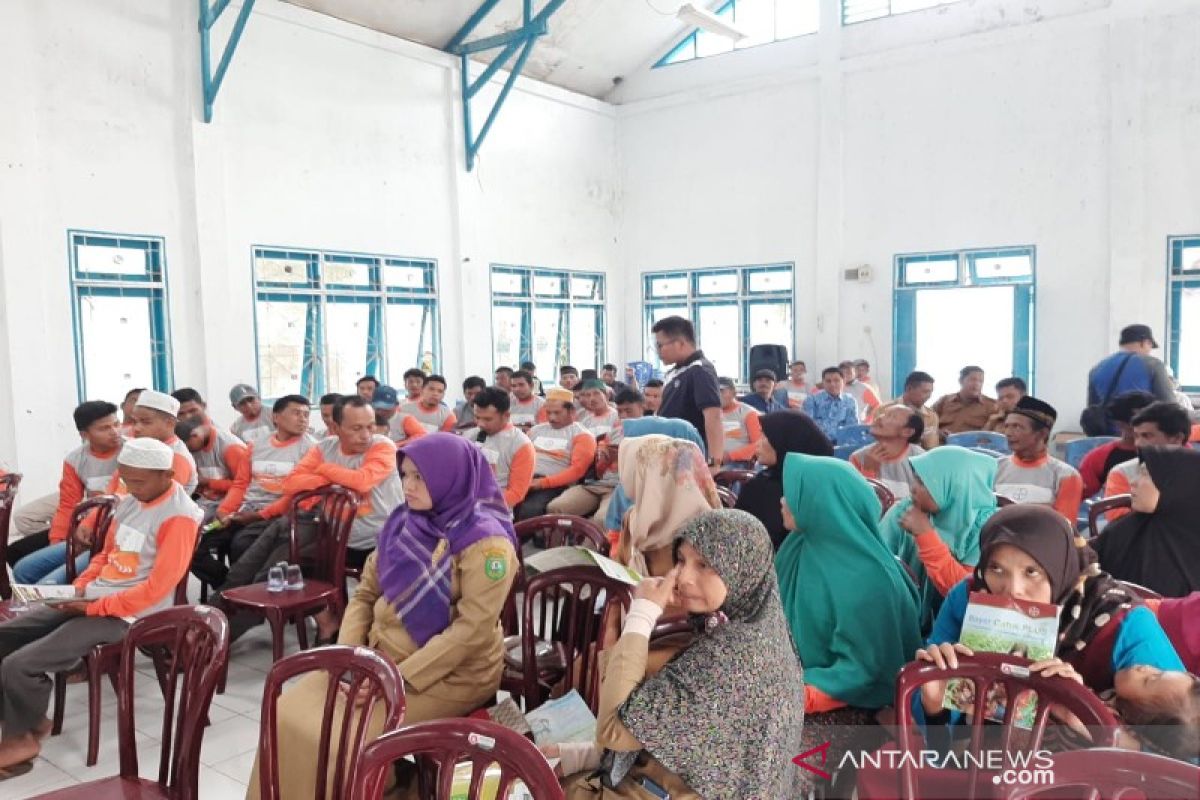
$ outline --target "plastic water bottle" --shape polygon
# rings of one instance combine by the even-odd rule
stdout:
[[[268,572],[267,590],[270,592],[282,592],[285,588],[285,576],[283,570],[277,565],[270,568]]]
[[[286,589],[291,590],[298,590],[303,588],[304,584],[303,575],[300,566],[288,564],[286,568]]]

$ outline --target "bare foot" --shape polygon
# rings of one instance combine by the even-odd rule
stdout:
[[[5,769],[33,759],[40,754],[40,745],[34,734],[29,733],[0,741],[0,769]]]

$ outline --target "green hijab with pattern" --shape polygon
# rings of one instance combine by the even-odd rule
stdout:
[[[805,670],[806,681],[828,695],[855,707],[874,709],[889,705],[894,699],[896,674],[921,645],[916,588],[880,539],[877,525],[882,505],[866,480],[847,462],[834,458],[787,454],[783,470],[784,499],[796,523],[796,531],[785,539],[775,559],[784,609]]]
[[[980,553],[980,532],[984,523],[998,510],[993,487],[997,469],[996,459],[958,446],[943,446],[909,459],[914,471],[940,509],[929,517],[939,536],[959,562],[969,567],[977,565]],[[890,509],[880,526],[881,536],[891,552],[905,562],[916,577],[920,594],[922,631],[928,630],[943,598],[928,577],[919,556],[914,537],[901,528],[900,519],[913,504],[912,498],[905,498]]]

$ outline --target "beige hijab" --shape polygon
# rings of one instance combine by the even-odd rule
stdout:
[[[693,442],[655,434],[626,439],[620,444],[618,455],[619,476],[624,492],[634,504],[624,517],[616,558],[644,575],[656,574],[647,563],[647,554],[664,550],[667,555],[677,532],[684,524],[701,513],[722,507],[702,452]],[[669,570],[670,558],[662,560]]]

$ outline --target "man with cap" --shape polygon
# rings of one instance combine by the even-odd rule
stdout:
[[[174,462],[175,478],[190,495],[197,490],[198,478],[195,462],[189,450],[176,434],[180,403],[172,395],[148,389],[141,392],[132,412],[134,436],[138,438],[152,438],[165,444],[175,453]],[[106,489],[106,493],[122,495],[127,493],[118,469],[112,476]]]
[[[126,634],[131,621],[170,607],[177,584],[186,577],[202,513],[174,478],[175,453],[164,443],[147,437],[126,442],[117,458],[119,474],[129,493],[119,501],[107,530],[99,532],[106,545],[74,583],[77,600],[39,607],[0,624],[0,705],[3,715],[3,738],[0,742],[0,770],[11,770],[38,756],[41,741],[51,730],[46,714],[53,685],[51,675],[73,669],[95,645],[119,641]]]
[[[748,404],[738,400],[734,381],[727,377],[720,377],[719,382],[722,404],[722,420],[726,449],[724,455],[724,464],[732,468],[751,468],[756,455],[757,445],[763,434],[758,412]]]
[[[241,415],[230,427],[230,432],[247,443],[261,435],[268,435],[273,429],[272,421],[264,411],[258,391],[248,384],[238,384],[231,389],[229,394],[231,405]]]
[[[1021,398],[1006,419],[1004,432],[1012,453],[998,461],[994,487],[996,492],[1020,504],[1039,504],[1053,507],[1074,524],[1082,501],[1083,483],[1080,474],[1068,464],[1049,455],[1048,441],[1057,417],[1057,411],[1047,403],[1031,396]]]
[[[777,377],[771,369],[759,369],[752,377],[752,384],[753,392],[740,397],[741,402],[753,408],[761,414],[770,413],[776,411],[787,410],[789,406],[787,391],[783,389],[776,390]]]
[[[607,397],[608,387],[601,379],[592,378],[582,382],[576,396],[582,410],[577,421],[597,439],[608,435],[617,424],[619,417],[617,410],[609,405]]]
[[[574,394],[565,388],[555,388],[548,391],[545,408],[549,422],[533,426],[527,437],[533,442],[535,453],[534,477],[528,494],[517,510],[516,519],[521,520],[546,514],[549,503],[572,485],[579,483],[592,465],[596,452],[596,440],[592,433],[575,419]]]
[[[398,445],[403,443],[412,438],[416,438],[425,434],[425,430],[415,418],[401,409],[398,403],[398,395],[397,390],[389,385],[380,385],[375,389],[371,404],[377,421],[385,421],[388,426],[388,437]]]
[[[1170,402],[1175,399],[1171,382],[1163,362],[1150,353],[1158,347],[1150,327],[1143,324],[1132,324],[1123,328],[1120,334],[1118,351],[1097,363],[1088,374],[1087,405],[1091,407],[1105,407],[1113,398],[1131,391],[1144,391],[1153,394],[1157,400]],[[1108,418],[1106,429],[1095,429],[1088,431],[1089,435],[1118,435],[1119,431],[1114,421]]]

